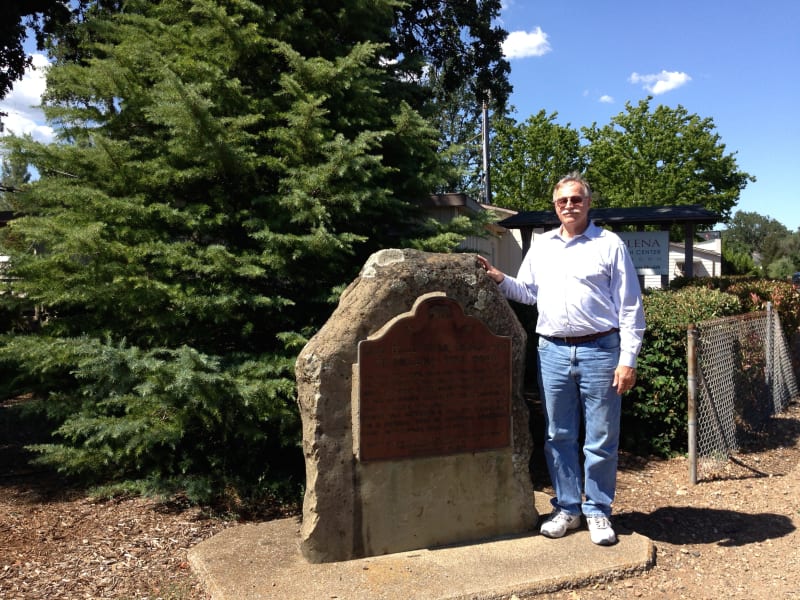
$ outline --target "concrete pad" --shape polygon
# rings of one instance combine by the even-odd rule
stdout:
[[[240,525],[226,530],[192,548],[188,560],[214,600],[297,600],[302,599],[385,600],[490,600],[530,595],[639,573],[654,565],[655,550],[651,540],[636,533],[618,532],[619,541],[615,546],[603,547],[592,544],[585,528],[575,531],[560,539],[552,540],[537,533],[450,547],[419,550],[333,563],[310,564],[300,554],[300,519],[284,519],[264,523]],[[546,499],[537,494],[536,503],[543,515],[548,512]]]

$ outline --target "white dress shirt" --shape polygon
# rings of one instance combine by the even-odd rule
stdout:
[[[617,235],[590,222],[583,233],[571,239],[560,236],[560,227],[536,237],[525,257],[516,277],[506,276],[499,285],[501,292],[509,299],[521,303],[538,305],[537,333],[542,336],[559,337],[583,336],[616,328],[620,330],[620,365],[635,367],[645,328],[645,323],[640,287],[635,267],[624,243]]]

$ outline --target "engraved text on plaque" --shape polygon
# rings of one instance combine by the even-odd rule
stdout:
[[[433,296],[417,302],[414,312],[403,314],[374,338],[360,341],[358,351],[359,457],[362,461],[385,460],[444,455],[510,447],[511,361],[511,338],[493,335],[482,321],[465,315],[459,303],[444,296]]]

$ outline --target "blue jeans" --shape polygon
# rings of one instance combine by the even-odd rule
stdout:
[[[620,427],[621,399],[612,384],[620,352],[619,333],[613,333],[593,341],[576,345],[540,336],[538,344],[538,378],[545,417],[545,457],[555,494],[553,506],[573,515],[583,514],[589,516],[611,516],[611,505],[615,495]],[[585,427],[585,437],[583,441],[584,467],[581,473],[579,452],[581,418]]]

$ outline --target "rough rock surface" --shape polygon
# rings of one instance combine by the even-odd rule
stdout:
[[[494,335],[509,336],[512,340],[512,448],[513,475],[525,504],[509,507],[528,528],[536,522],[535,509],[530,501],[532,488],[528,469],[531,443],[527,409],[522,392],[525,363],[525,331],[495,285],[479,267],[474,255],[426,253],[407,249],[380,251],[370,258],[355,281],[348,287],[328,322],[308,343],[297,359],[298,400],[303,424],[303,443],[307,474],[301,535],[304,555],[312,562],[345,560],[361,556],[364,541],[358,538],[358,500],[353,490],[360,473],[353,455],[351,391],[353,386],[353,366],[357,361],[357,345],[394,318],[411,310],[416,300],[426,294],[441,293],[458,302],[466,315],[481,320]]]

